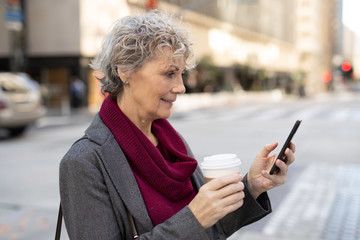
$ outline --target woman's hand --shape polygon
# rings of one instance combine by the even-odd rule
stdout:
[[[207,183],[200,188],[198,193],[194,199],[190,202],[189,207],[192,212],[199,222],[204,229],[208,228],[215,224],[218,220],[222,218],[229,213],[234,211],[242,206],[245,195],[243,191],[244,189],[244,185],[241,181],[243,177],[239,174],[232,174],[227,176],[216,178]]]
[[[287,163],[275,158],[278,156],[276,155],[268,156],[278,145],[278,143],[271,143],[273,144],[266,145],[257,155],[248,173],[247,178],[247,187],[252,196],[256,199],[260,194],[273,188],[277,186],[281,185],[285,183],[288,170],[288,166],[296,160],[294,155],[295,149],[295,145],[291,142],[289,148],[286,149],[285,154],[287,158]],[[276,166],[280,169],[275,175],[270,175],[269,172],[275,160],[276,159]]]

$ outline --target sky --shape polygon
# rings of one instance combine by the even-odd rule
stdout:
[[[357,35],[360,35],[360,13],[359,15],[360,7],[360,0],[343,0],[343,21],[344,25],[348,26],[350,29],[357,33]]]

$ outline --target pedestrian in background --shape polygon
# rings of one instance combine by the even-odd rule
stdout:
[[[271,212],[271,206],[266,191],[284,183],[287,173],[288,165],[294,161],[294,144],[286,152],[287,164],[277,159],[277,166],[281,169],[277,175],[269,175],[268,171],[275,160],[275,155],[268,156],[277,147],[276,143],[265,146],[256,157],[247,175],[243,177],[237,174],[217,178],[205,184],[204,178],[192,153],[186,142],[166,119],[170,116],[172,106],[178,94],[183,94],[185,90],[182,77],[183,72],[194,67],[193,44],[187,31],[173,15],[158,11],[152,11],[147,13],[123,18],[115,23],[112,30],[103,41],[102,47],[91,66],[103,74],[102,82],[102,91],[106,97],[103,102],[100,110],[82,138],[75,143],[61,161],[60,170],[60,194],[65,223],[70,239],[132,239],[136,228],[139,239],[202,239],[225,239],[243,226],[259,220]]]
[[[81,79],[80,80],[78,76],[73,76],[71,79],[70,89],[71,97],[71,106],[74,108],[79,108],[83,106],[83,103],[85,95],[85,85]]]

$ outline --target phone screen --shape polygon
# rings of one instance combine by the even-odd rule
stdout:
[[[285,162],[287,161],[285,154],[285,150],[289,147],[290,143],[298,128],[300,126],[301,120],[297,120],[294,125],[280,152],[277,158]],[[274,163],[270,171],[270,175],[271,175],[277,172],[279,169]]]

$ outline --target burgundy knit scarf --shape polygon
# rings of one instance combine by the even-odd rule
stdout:
[[[161,119],[155,120],[152,125],[152,131],[159,141],[159,148],[155,147],[150,141],[123,113],[118,106],[115,100],[108,97],[104,101],[100,110],[100,116],[104,123],[110,130],[126,156],[139,186],[141,192],[150,217],[154,225],[163,222],[187,205],[193,198],[196,194],[190,178],[197,166],[197,161],[189,156],[185,145],[181,138],[166,119]]]

